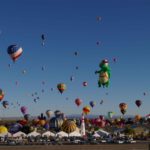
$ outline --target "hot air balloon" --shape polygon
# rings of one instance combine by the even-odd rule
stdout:
[[[75,131],[77,127],[75,122],[72,120],[67,120],[65,121],[64,121],[61,127],[62,131],[63,131],[69,134],[70,133]]]
[[[66,85],[63,83],[59,83],[57,86],[58,89],[61,94],[66,90]]]
[[[71,76],[70,79],[70,81],[73,81],[74,80],[74,76]]]
[[[55,88],[51,88],[51,91],[55,90],[53,89]]]
[[[83,86],[87,86],[89,84],[87,82],[83,82]]]
[[[2,101],[4,97],[4,91],[3,93],[2,89],[0,89],[0,101]]]
[[[52,118],[51,118],[49,123],[50,127],[50,129],[54,129],[55,131],[59,131],[64,121],[63,118],[59,117],[54,117]]]
[[[108,113],[108,118],[111,119],[115,113],[111,111],[109,112]]]
[[[136,123],[137,122],[141,120],[142,117],[140,115],[136,115],[135,118]]]
[[[8,129],[4,126],[1,125],[0,128],[0,134],[4,134],[8,133]]]
[[[53,111],[49,110],[48,111],[47,109],[46,114],[48,118],[52,117],[50,116],[53,115]]]
[[[102,99],[100,102],[101,106],[102,105],[104,101]]]
[[[101,19],[101,16],[97,16],[96,19],[97,21],[101,21],[102,17]]]
[[[103,115],[99,115],[99,119],[101,120],[105,120],[105,117]]]
[[[88,114],[90,113],[90,107],[89,106],[85,106],[84,108],[83,106],[83,113],[87,115]]]
[[[96,105],[96,102],[92,101],[89,102],[89,103],[92,108]]]
[[[82,104],[82,100],[80,98],[76,98],[78,99],[75,99],[75,103],[78,107],[79,106]]]
[[[24,117],[25,120],[29,120],[30,116],[30,114],[25,114]]]
[[[140,107],[142,103],[142,101],[140,100],[136,100],[135,103],[137,106],[138,107]]]
[[[3,101],[2,104],[4,108],[8,108],[9,104],[8,101]]]
[[[22,47],[19,46],[15,44],[14,45],[10,45],[7,49],[7,53],[9,54],[11,58],[14,62],[20,57],[23,52],[23,51]]]
[[[56,110],[54,113],[56,117],[60,117],[63,118],[63,114],[60,110]]]
[[[103,86],[104,88],[105,86],[108,87],[109,86],[110,72],[109,64],[107,59],[105,59],[101,61],[99,65],[100,69],[99,71],[95,71],[95,74],[99,73],[97,74],[99,74],[99,78],[98,85],[99,87]]]
[[[45,69],[45,67],[43,65],[41,69],[43,72]]]
[[[11,68],[11,64],[8,64],[8,67]]]
[[[45,85],[45,81],[42,81],[42,84]]]
[[[74,55],[77,56],[78,54],[77,50],[75,53],[74,51]]]
[[[119,105],[120,109],[125,109],[125,111],[128,107],[126,103],[120,103]]]
[[[24,70],[23,69],[22,74],[26,74],[26,70]]]
[[[126,103],[120,103],[119,106],[120,110],[123,115],[126,113],[128,106]]]
[[[75,67],[77,71],[79,68],[78,66]]]
[[[12,124],[9,129],[9,132],[14,134],[15,133],[21,130],[22,126],[20,123],[14,123],[16,124]]]
[[[23,115],[27,114],[27,107],[26,106],[22,106],[20,109]]]
[[[113,58],[113,62],[116,63],[117,59],[115,58]]]
[[[43,47],[45,44],[45,35],[43,33],[41,36],[42,42]]]
[[[36,103],[37,101],[37,99],[35,97],[33,101]]]
[[[101,41],[97,41],[96,44],[99,45],[101,44]]]

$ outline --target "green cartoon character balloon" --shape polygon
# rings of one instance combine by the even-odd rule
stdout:
[[[108,87],[109,86],[110,72],[109,64],[107,59],[104,59],[104,61],[103,59],[99,65],[100,69],[99,71],[95,71],[95,74],[99,74],[98,86],[101,87],[101,86],[106,87]]]

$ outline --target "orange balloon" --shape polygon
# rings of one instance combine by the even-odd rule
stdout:
[[[84,107],[83,108],[83,113],[87,115],[88,114],[90,113],[90,106],[86,106]]]

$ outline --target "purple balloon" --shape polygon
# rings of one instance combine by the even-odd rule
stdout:
[[[27,114],[27,107],[26,106],[22,106],[20,109],[23,115]]]

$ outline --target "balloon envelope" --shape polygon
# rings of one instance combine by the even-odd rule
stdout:
[[[22,106],[20,109],[23,115],[25,115],[27,112],[27,107],[26,106]]]
[[[89,84],[87,82],[83,82],[83,86],[87,86]]]
[[[96,105],[96,102],[92,101],[89,102],[91,103],[89,103],[92,108]]]
[[[46,114],[48,118],[52,117],[50,116],[53,115],[53,111],[49,110],[48,111],[47,109]]]
[[[22,47],[19,46],[15,44],[13,45],[11,45],[7,48],[7,52],[10,56],[13,61],[15,61],[20,57],[23,52],[23,51]]]
[[[78,107],[79,106],[82,104],[82,100],[80,98],[76,98],[78,99],[75,99],[75,103]]]
[[[58,89],[61,94],[66,90],[66,85],[63,83],[59,83],[57,86]]]
[[[142,103],[142,101],[140,100],[136,100],[135,103],[137,106],[138,107],[140,107]]]
[[[84,108],[83,106],[83,113],[87,115],[88,114],[90,113],[90,107],[89,106],[85,106]]]
[[[0,89],[0,100],[1,102],[4,97],[4,91],[3,93],[2,89]]]
[[[3,101],[2,104],[4,108],[8,108],[9,104],[8,101]]]

